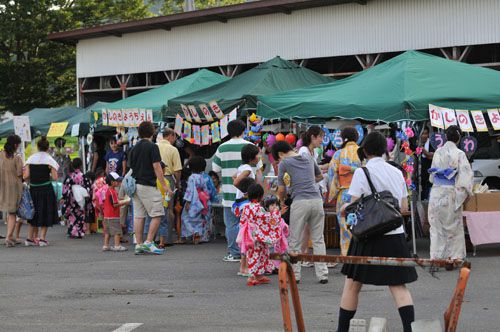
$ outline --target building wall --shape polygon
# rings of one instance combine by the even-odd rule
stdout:
[[[423,49],[455,46],[500,43],[500,0],[371,0],[365,5],[353,4],[339,5],[296,11],[291,14],[275,14],[230,20],[226,23],[212,22],[174,28],[170,31],[158,30],[101,38],[82,40],[77,44],[77,77],[88,77],[169,70],[262,62],[278,55],[286,59],[296,59],[402,51],[410,49]]]

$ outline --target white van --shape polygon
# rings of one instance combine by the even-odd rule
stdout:
[[[479,147],[474,156],[472,163],[472,169],[474,173],[474,183],[487,184],[490,189],[500,189],[500,149],[498,140],[500,136],[490,136],[487,134],[483,135],[477,135],[478,143]]]

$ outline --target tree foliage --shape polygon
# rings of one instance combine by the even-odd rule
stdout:
[[[35,107],[53,107],[74,102],[76,93],[75,88],[76,79],[75,72],[75,46],[47,41],[47,35],[53,32],[68,30],[119,21],[123,21],[143,18],[151,15],[147,5],[141,0],[0,0],[0,110],[10,110],[17,114],[23,113]]]
[[[244,3],[246,0],[194,0],[196,10],[198,10],[210,8],[230,5]],[[162,8],[162,12],[164,15],[182,12],[184,11],[184,6],[185,0],[165,0]]]

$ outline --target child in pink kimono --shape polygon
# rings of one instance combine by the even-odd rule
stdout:
[[[281,215],[277,206],[273,206],[268,213],[260,204],[264,194],[262,186],[255,184],[248,188],[248,196],[250,203],[243,208],[240,221],[240,229],[237,240],[242,253],[245,252],[250,276],[247,281],[247,286],[253,286],[261,284],[269,283],[270,279],[263,275],[273,271],[275,267],[273,263],[269,258],[270,247],[278,242],[281,233],[280,229]]]
[[[274,244],[273,253],[283,254],[288,251],[288,243],[287,238],[289,235],[289,227],[285,222],[283,218],[280,218],[280,230],[279,237],[278,241]],[[269,195],[264,198],[263,204],[265,208],[268,212],[279,209],[280,203],[278,198],[274,195]],[[273,260],[276,269],[278,268],[281,262],[278,260]]]

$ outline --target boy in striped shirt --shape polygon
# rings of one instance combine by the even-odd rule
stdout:
[[[228,254],[224,257],[223,261],[236,262],[240,261],[241,256],[239,247],[236,240],[239,230],[239,218],[234,215],[231,210],[232,206],[236,199],[237,190],[233,183],[233,177],[237,172],[238,167],[242,164],[241,153],[244,146],[252,143],[243,139],[244,132],[246,128],[245,123],[238,119],[229,122],[227,128],[230,138],[230,140],[220,145],[215,154],[213,161],[212,169],[217,173],[221,173],[223,198],[224,216],[224,221],[226,229],[225,233],[228,246]],[[262,163],[260,160],[256,167],[258,169],[262,168]]]

